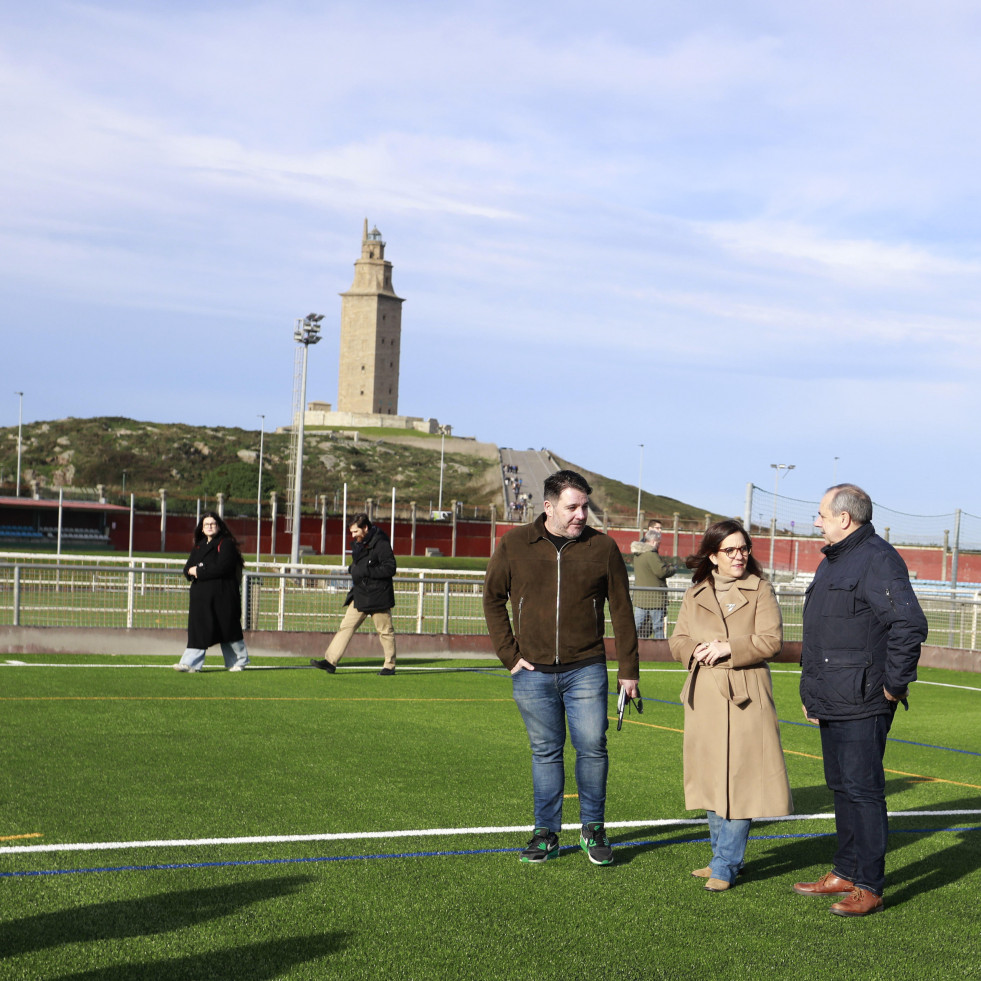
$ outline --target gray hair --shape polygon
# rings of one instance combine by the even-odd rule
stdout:
[[[830,512],[834,517],[846,511],[856,524],[863,525],[870,522],[872,518],[873,508],[872,502],[868,494],[855,484],[839,484],[828,488],[825,493],[834,493],[828,505]]]

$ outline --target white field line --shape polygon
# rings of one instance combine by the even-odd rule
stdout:
[[[218,845],[291,843],[311,841],[384,840],[414,837],[463,836],[515,833],[526,833],[534,830],[533,826],[512,826],[428,829],[288,835],[111,842],[0,846],[0,854],[21,854],[51,852],[94,851],[174,847],[194,847]],[[706,819],[658,819],[660,820],[608,822],[606,828],[648,828],[707,825]],[[926,817],[981,816],[981,809],[962,810],[888,812],[890,817]],[[818,813],[816,814],[760,818],[756,822],[795,822],[813,820],[833,820],[834,814]],[[580,824],[563,824],[562,830],[580,830]]]
[[[153,668],[157,669],[172,668],[172,665],[146,664],[80,664],[46,663],[38,662],[30,663],[9,659],[0,663],[0,667],[57,668]],[[425,672],[446,673],[462,670],[461,669],[436,666],[414,666],[410,663],[400,665],[403,672],[421,673]],[[271,670],[310,670],[313,666],[301,665],[283,667],[274,665],[249,665],[248,671]],[[976,687],[918,680],[914,684],[951,688],[970,691],[981,692],[981,687]],[[684,668],[640,668],[641,673],[686,673]],[[771,675],[799,677],[800,670],[771,668]],[[377,665],[345,666],[344,672],[368,672],[376,670]],[[462,669],[477,672],[484,669],[475,667]],[[609,667],[608,672],[613,673],[617,672],[617,667]],[[213,670],[219,670],[219,666],[215,663]]]

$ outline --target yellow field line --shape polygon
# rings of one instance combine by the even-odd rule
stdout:
[[[952,780],[891,769],[884,768],[885,773],[905,776],[929,782],[942,783],[981,791],[981,786]],[[628,722],[632,725],[637,725],[681,734],[684,730],[633,720],[624,719],[624,722]],[[823,762],[823,756],[803,752],[784,749],[784,755],[795,755]],[[612,722],[614,717],[609,717]]]
[[[0,836],[0,841],[9,841],[23,839],[44,837],[42,833],[28,833],[26,834]]]
[[[178,701],[277,701],[297,702],[304,701],[327,702],[511,702],[512,698],[426,698],[360,697],[341,698],[335,697],[218,696],[23,696],[0,696],[0,702],[29,701]]]

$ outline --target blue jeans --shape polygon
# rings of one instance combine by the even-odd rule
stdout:
[[[712,877],[733,884],[742,868],[751,825],[751,819],[727,819],[708,809],[707,814],[712,852],[712,859],[710,865]]]
[[[838,846],[833,862],[833,871],[840,877],[881,896],[884,888],[888,828],[883,761],[887,735],[891,725],[891,716],[878,715],[862,719],[846,721],[821,721],[820,726],[826,783],[833,792]]]
[[[634,613],[635,624],[639,639],[665,639],[664,624],[666,611],[658,609],[645,609],[634,606]],[[650,622],[650,629],[646,628]]]
[[[576,756],[575,774],[578,791],[581,823],[604,822],[608,759],[606,740],[608,687],[606,663],[601,663],[561,673],[521,670],[512,676],[513,696],[527,729],[532,752],[532,771],[534,794],[534,825],[557,833],[561,830],[564,783],[564,747],[566,739],[566,720]]]

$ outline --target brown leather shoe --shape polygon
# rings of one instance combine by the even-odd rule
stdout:
[[[838,877],[833,871],[827,873],[815,882],[803,882],[793,884],[793,890],[797,893],[803,895],[835,895],[852,891],[855,887],[853,883],[845,879]]]
[[[711,876],[707,881],[704,887],[705,890],[715,892],[720,892],[728,890],[730,887],[730,883],[724,880],[720,880]]]
[[[852,917],[864,916],[884,910],[884,905],[882,897],[860,887],[856,887],[842,900],[833,904],[830,908],[831,913],[841,916]]]
[[[712,877],[711,866],[707,866],[690,872],[692,877],[707,879]]]

